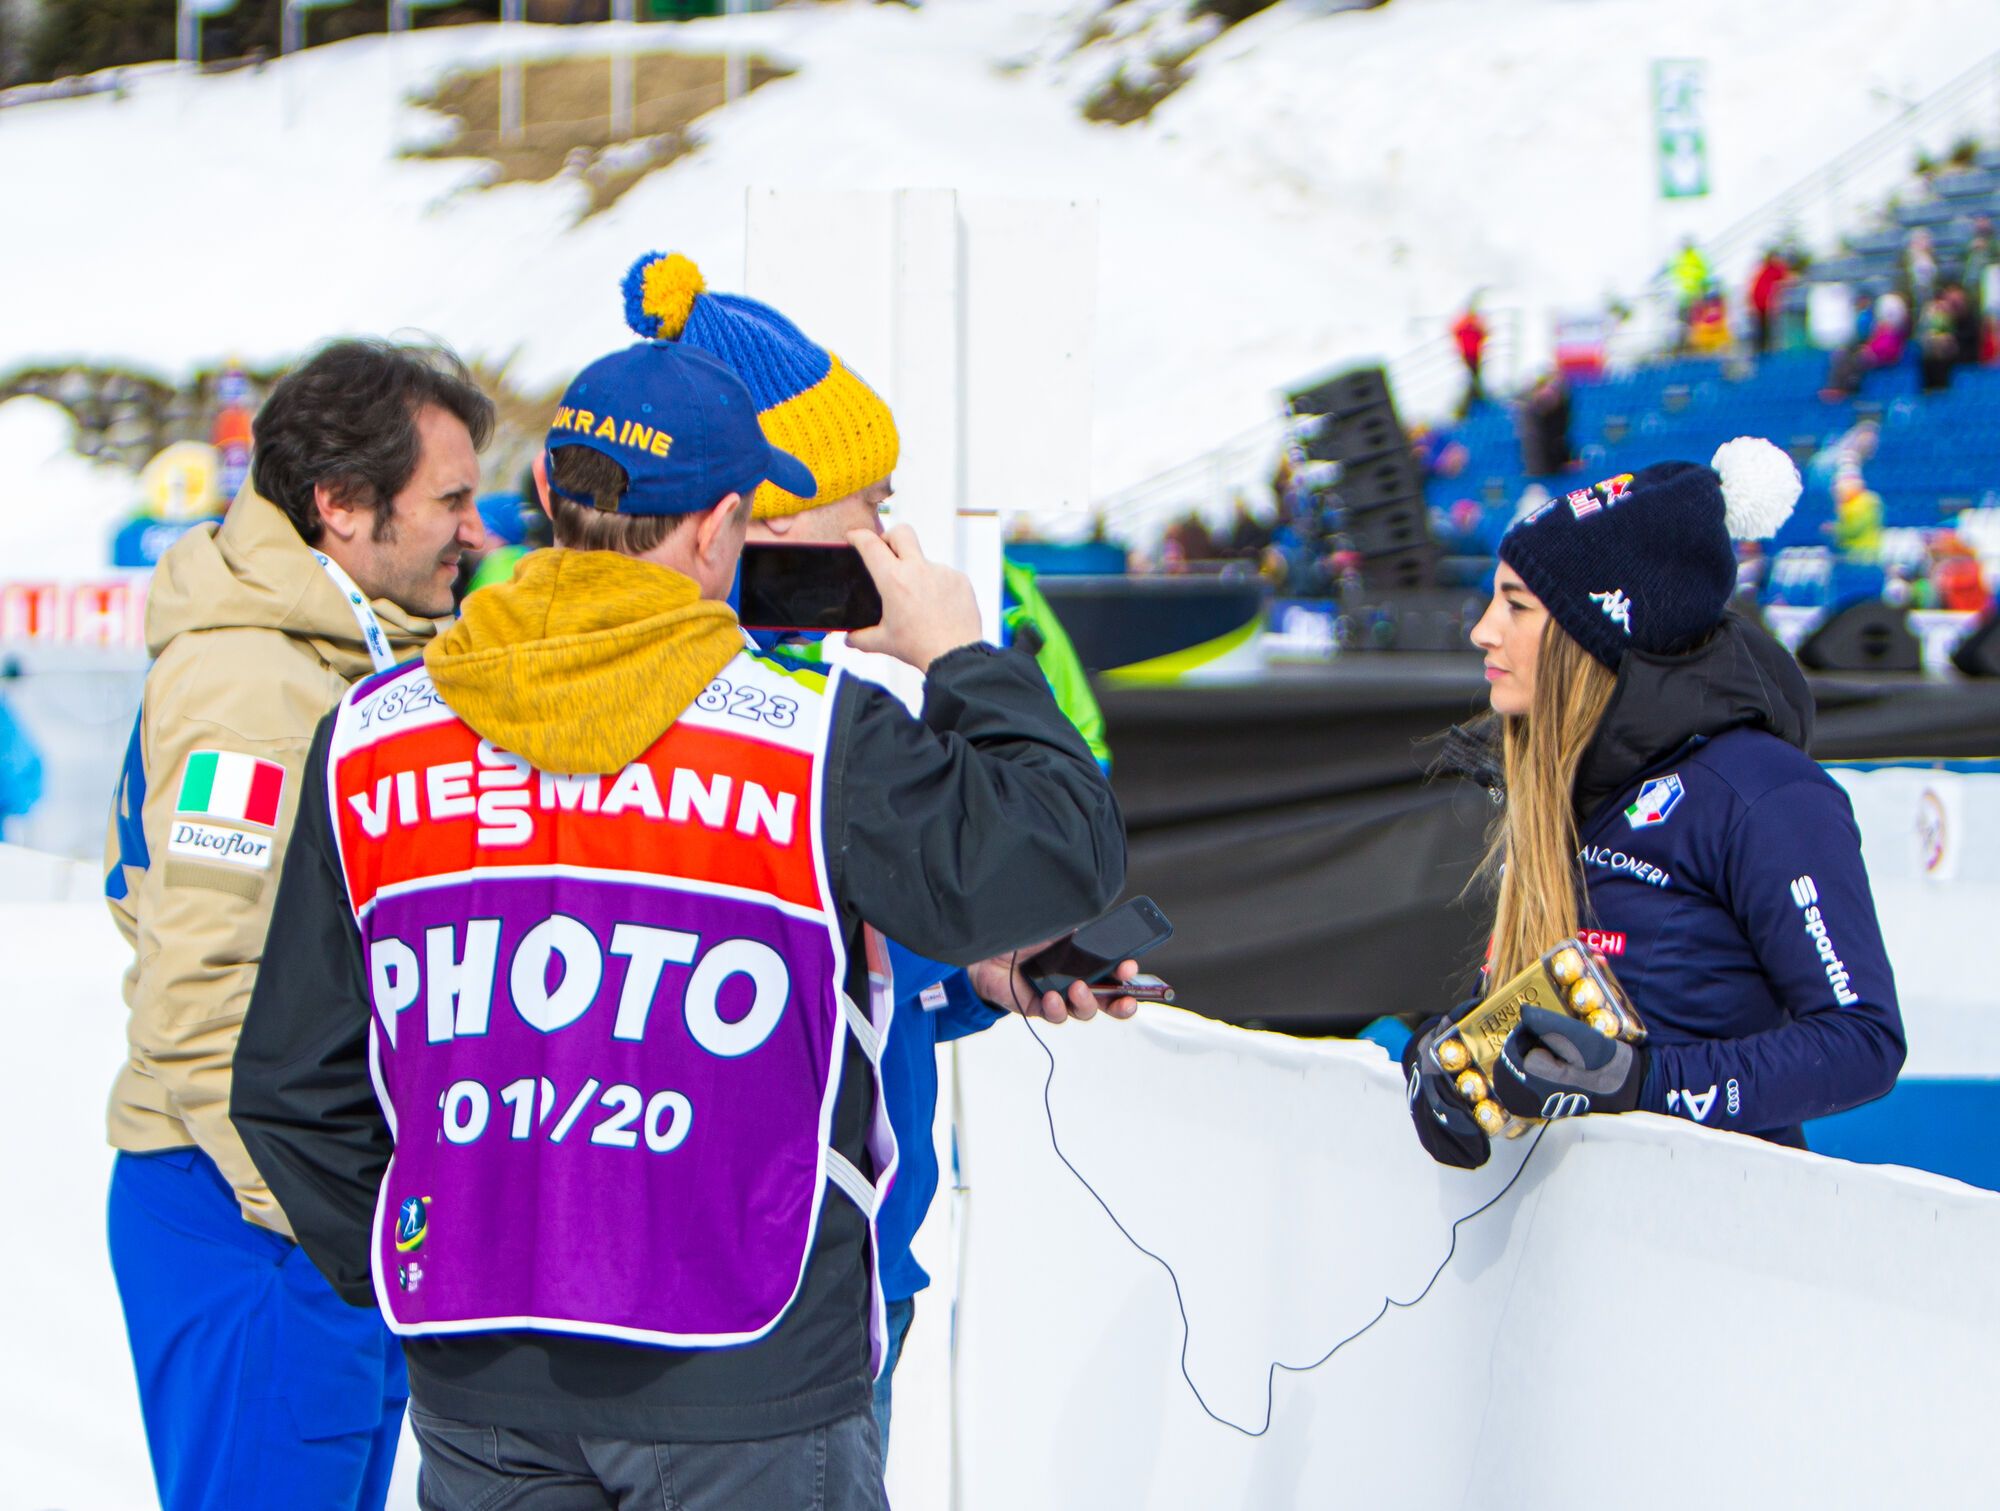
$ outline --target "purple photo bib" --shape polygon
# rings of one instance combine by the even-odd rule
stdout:
[[[829,1144],[839,1065],[850,1031],[873,1060],[880,1025],[844,999],[845,959],[819,848],[820,768],[827,700],[819,690],[745,655],[725,669],[698,706],[624,771],[593,778],[551,777],[481,740],[436,699],[420,666],[362,686],[341,708],[329,789],[370,980],[375,1084],[397,1143],[378,1198],[373,1259],[377,1296],[393,1330],[413,1336],[526,1327],[696,1348],[749,1342],[770,1331],[798,1294],[829,1182],[870,1212],[894,1173],[878,1089],[874,1151],[883,1175],[872,1185]]]

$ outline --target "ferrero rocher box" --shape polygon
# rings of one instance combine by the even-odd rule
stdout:
[[[1587,1022],[1599,1032],[1633,1043],[1644,1042],[1645,1030],[1614,976],[1574,937],[1555,944],[1532,965],[1497,990],[1437,1039],[1431,1053],[1469,1107],[1485,1133],[1517,1137],[1537,1120],[1511,1115],[1491,1094],[1492,1071],[1510,1034],[1520,1024],[1524,1008],[1535,1006]]]

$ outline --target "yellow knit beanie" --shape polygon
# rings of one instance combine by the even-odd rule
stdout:
[[[765,481],[753,496],[753,516],[764,519],[800,513],[837,501],[891,476],[899,458],[899,440],[891,410],[863,380],[772,308],[744,297],[710,292],[696,264],[680,254],[650,253],[637,260],[624,279],[626,319],[646,339],[683,342],[710,352],[736,371],[755,400],[768,441],[804,462],[819,483],[817,496],[806,500]]]

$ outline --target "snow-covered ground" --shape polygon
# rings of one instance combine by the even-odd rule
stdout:
[[[130,957],[103,904],[96,868],[0,844],[0,957],[6,972],[5,1020],[18,1056],[10,1097],[16,1143],[1,1190],[13,1219],[12,1239],[0,1254],[0,1337],[7,1339],[0,1371],[0,1511],[139,1511],[156,1504],[135,1382],[104,1237],[104,1210],[113,1156],[105,1140],[105,1106],[112,1080],[126,1053],[120,981]],[[414,1509],[415,1453],[407,1440],[390,1498],[391,1511]]]
[[[119,526],[136,511],[138,475],[114,464],[89,461],[73,452],[76,423],[60,405],[26,394],[0,404],[0,548],[0,577],[88,578],[102,575],[109,561],[111,541]]]
[[[9,1363],[0,1369],[0,1506],[10,1511],[132,1511],[155,1504],[135,1386],[104,1238],[103,1212],[112,1158],[104,1133],[105,1098],[125,1050],[119,988],[126,953],[104,906],[87,903],[95,880],[88,865],[67,866],[0,845],[0,959],[7,962],[6,1020],[22,1054],[11,1092],[18,1150],[8,1162],[4,1189],[15,1232],[0,1261],[0,1314]]]
[[[1193,80],[1140,126],[1091,126],[1076,108],[1102,71],[1087,52],[1065,60],[1095,0],[932,0],[919,10],[856,1],[674,27],[455,28],[322,47],[266,69],[205,79],[150,72],[122,100],[106,95],[8,109],[0,134],[0,185],[34,216],[0,244],[0,368],[65,357],[128,363],[169,376],[228,357],[280,362],[334,332],[426,330],[546,386],[623,336],[614,285],[638,250],[679,247],[728,287],[742,266],[744,189],[752,185],[869,188],[945,185],[976,193],[1094,197],[1103,203],[1093,477],[1102,496],[1264,420],[1277,386],[1335,361],[1409,349],[1478,286],[1495,308],[1522,308],[1529,349],[1543,342],[1546,312],[1637,287],[1680,233],[1718,230],[2000,44],[2000,7],[1987,0],[1675,0],[1402,0],[1366,13],[1285,0],[1196,55]],[[609,211],[578,224],[581,190],[563,182],[479,191],[480,165],[399,158],[441,125],[404,100],[447,68],[510,55],[657,46],[756,49],[799,70],[704,120],[700,150],[640,184]],[[1649,64],[1662,56],[1706,59],[1712,197],[1664,212],[1654,199]]]

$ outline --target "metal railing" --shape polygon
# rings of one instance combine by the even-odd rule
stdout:
[[[1288,415],[1278,414],[1200,454],[1100,499],[1093,512],[1115,536],[1148,538],[1191,511],[1218,521],[1239,493],[1255,507],[1267,507],[1272,501],[1268,485],[1294,423]],[[1467,381],[1463,362],[1446,320],[1438,320],[1440,332],[1383,364],[1401,416],[1426,416],[1447,412],[1462,399]],[[1488,392],[1508,392],[1521,381],[1522,312],[1516,308],[1484,311],[1490,329],[1481,367]],[[1332,374],[1370,365],[1367,358],[1354,358],[1286,386],[1288,391],[1297,392]]]
[[[1938,160],[1963,138],[2000,144],[2000,53],[1996,51],[1919,101],[1908,102],[1900,113],[1740,219],[1698,244],[1716,276],[1727,288],[1740,285],[1765,247],[1791,241],[1819,253],[1833,249],[1866,213],[1880,209],[1896,191],[1911,182],[1919,149]],[[1669,267],[1662,265],[1630,302],[1634,314],[1613,339],[1611,356],[1625,362],[1661,348],[1677,329],[1678,309]]]

